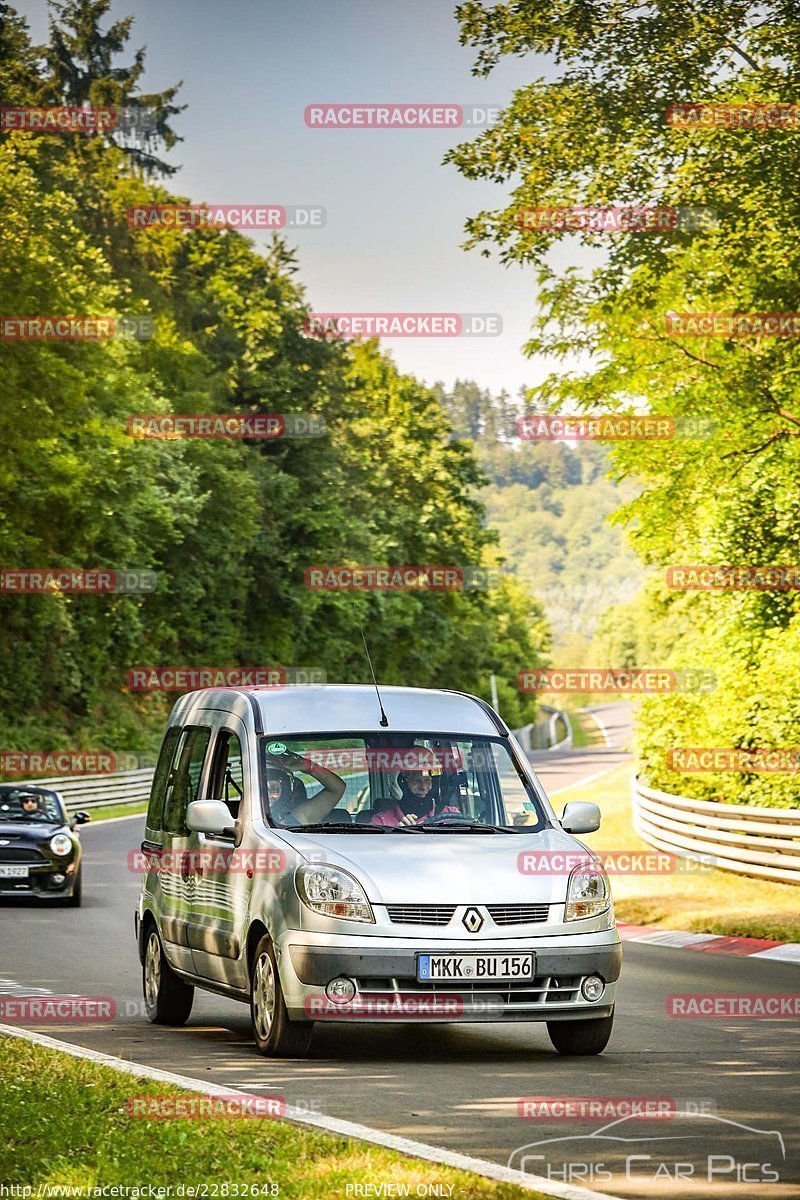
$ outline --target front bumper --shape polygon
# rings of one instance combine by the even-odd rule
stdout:
[[[600,932],[563,937],[487,940],[385,939],[368,938],[369,945],[354,943],[353,939],[290,930],[276,944],[280,974],[289,1016],[295,1020],[357,1020],[536,1021],[608,1016],[612,1010],[623,951],[616,928]],[[517,983],[483,981],[466,984],[462,981],[417,982],[417,954],[430,951],[436,953],[535,953],[535,978]],[[326,999],[325,988],[332,979],[343,976],[356,982],[356,997],[350,1005],[334,1004]],[[599,975],[606,985],[602,996],[594,1003],[584,999],[580,983],[589,975]]]
[[[72,860],[66,864],[46,860],[25,865],[28,873],[25,877],[0,878],[0,897],[17,896],[44,899],[61,899],[71,896],[79,864]],[[18,867],[18,862],[11,864],[3,864]]]

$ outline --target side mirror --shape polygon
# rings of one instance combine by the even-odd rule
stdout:
[[[565,805],[560,821],[561,826],[566,832],[574,834],[587,834],[595,831],[600,827],[601,815],[599,807],[593,803],[583,802],[572,802]]]
[[[213,836],[234,836],[233,819],[227,806],[223,801],[215,799],[193,801],[188,805],[186,815],[186,825],[191,830]]]
[[[87,823],[91,820],[90,814],[85,811],[79,811],[74,813],[72,819],[70,827]]]

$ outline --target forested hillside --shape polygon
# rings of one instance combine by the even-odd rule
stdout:
[[[130,21],[107,22],[108,0],[70,0],[59,8],[48,47],[33,47],[24,21],[0,1],[0,94],[5,105],[113,105],[156,113],[156,129],[135,137],[98,133],[0,132],[0,313],[22,315],[143,317],[152,319],[152,337],[66,341],[4,341],[0,347],[0,562],[5,569],[134,568],[158,573],[152,594],[0,594],[0,738],[7,749],[109,745],[116,749],[150,749],[172,696],[144,697],[127,692],[126,674],[134,665],[316,666],[335,682],[367,679],[358,624],[365,624],[378,677],[385,682],[463,688],[489,697],[489,672],[498,673],[502,712],[513,725],[531,718],[534,704],[515,690],[519,665],[539,663],[548,638],[539,607],[513,579],[474,591],[381,593],[309,591],[303,577],[309,564],[492,564],[496,552],[479,497],[480,470],[472,448],[454,438],[433,392],[399,371],[376,346],[315,339],[302,332],[308,306],[294,253],[278,238],[264,257],[240,233],[218,229],[130,228],[125,212],[133,204],[173,202],[160,156],[175,140],[180,109],[173,90],[155,95],[140,92],[144,60],[126,50]],[[126,417],[140,413],[310,413],[325,422],[325,436],[262,441],[131,438]]]
[[[614,605],[633,598],[642,584],[643,570],[621,527],[608,522],[611,514],[637,494],[634,484],[609,481],[610,462],[606,447],[595,442],[521,441],[517,434],[517,419],[525,410],[524,401],[512,401],[507,395],[493,396],[470,381],[460,381],[449,391],[439,384],[437,392],[457,435],[472,440],[478,460],[491,482],[482,495],[490,525],[500,533],[499,547],[507,568],[543,603],[555,640],[556,652],[565,653],[593,637],[601,614]]]

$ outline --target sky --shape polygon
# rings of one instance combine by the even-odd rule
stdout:
[[[444,102],[503,107],[515,89],[542,72],[533,56],[503,61],[488,80],[471,76],[474,51],[460,45],[452,0],[177,0],[114,0],[111,15],[135,17],[131,47],[147,46],[144,90],[159,90],[182,79],[181,99],[189,107],[174,123],[183,140],[168,157],[181,168],[168,187],[198,203],[315,205],[326,209],[325,227],[288,232],[289,243],[297,248],[301,276],[314,312],[493,312],[502,316],[502,335],[482,338],[388,338],[383,341],[400,368],[427,382],[474,378],[482,387],[514,394],[544,377],[544,364],[526,360],[521,351],[535,310],[535,282],[531,268],[502,266],[496,258],[462,250],[465,218],[485,207],[498,207],[506,201],[505,187],[463,179],[455,167],[440,165],[445,150],[472,134],[460,129],[313,129],[304,124],[304,108],[313,102]],[[15,7],[28,19],[34,40],[44,40],[47,29],[47,0],[17,0]]]

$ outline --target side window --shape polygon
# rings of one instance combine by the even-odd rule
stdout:
[[[167,783],[181,732],[179,727],[171,727],[167,731],[162,744],[154,774],[146,821],[147,828],[159,831],[162,827],[164,803]]]
[[[216,744],[210,782],[209,795],[215,799],[223,799],[235,820],[238,816],[240,802],[243,795],[243,769],[241,744],[236,734],[224,730],[219,733]]]
[[[210,737],[210,729],[200,726],[187,728],[180,750],[177,765],[170,774],[167,785],[164,809],[164,830],[175,835],[183,836],[188,833],[185,823],[185,816],[187,805],[198,797],[200,777]]]

